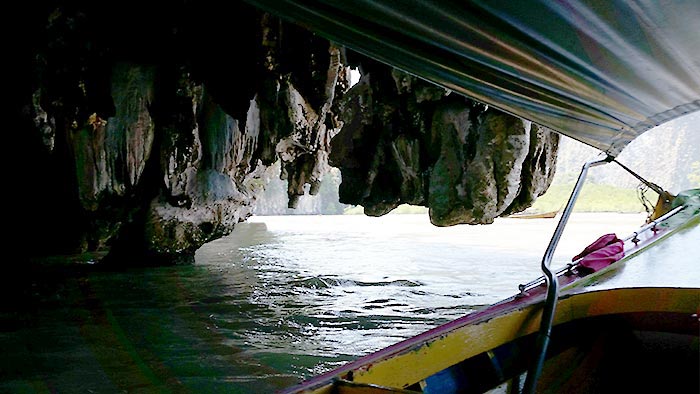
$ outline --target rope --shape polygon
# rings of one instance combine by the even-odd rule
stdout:
[[[637,197],[643,206],[646,212],[647,216],[647,221],[650,219],[654,211],[654,205],[646,196],[646,194],[649,190],[649,186],[644,183],[640,183],[637,188]]]

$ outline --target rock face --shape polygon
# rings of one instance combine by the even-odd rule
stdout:
[[[326,171],[331,135],[338,122],[334,101],[347,87],[341,49],[322,39],[243,4],[230,5],[178,3],[167,9],[134,3],[112,8],[81,2],[35,9],[29,19],[36,30],[27,62],[32,71],[23,82],[24,133],[35,135],[32,143],[20,148],[34,154],[37,175],[43,182],[25,182],[33,195],[54,195],[42,201],[42,210],[29,201],[25,211],[37,213],[21,220],[41,222],[49,236],[40,243],[40,251],[51,254],[110,250],[107,260],[137,264],[155,264],[191,261],[195,250],[204,243],[230,233],[234,225],[251,215],[255,198],[264,185],[260,179],[266,167],[281,159],[284,177],[288,179],[290,202],[303,192],[306,183],[313,194]],[[130,26],[122,31],[109,26]]]
[[[496,216],[524,209],[548,187],[553,172],[557,138],[547,131],[361,57],[348,62],[345,51],[305,30],[237,2],[174,2],[165,7],[129,0],[107,4],[86,1],[35,3],[16,13],[22,41],[13,60],[13,109],[19,115],[12,124],[11,148],[19,157],[12,160],[12,193],[12,228],[16,230],[19,249],[35,255],[109,251],[105,261],[136,265],[190,262],[198,246],[229,233],[235,224],[250,216],[267,167],[281,160],[281,177],[287,180],[290,207],[307,188],[314,195],[329,166],[329,155],[342,172],[341,200],[364,206],[369,215],[383,215],[402,202],[429,206],[434,224],[489,223]],[[363,67],[363,80],[348,93],[347,65]]]
[[[443,226],[465,223],[474,224],[491,223],[495,217],[524,210],[548,188],[554,174],[558,135],[531,123],[487,107],[366,59],[361,58],[354,63],[360,66],[363,74],[359,82],[345,96],[341,105],[344,127],[334,140],[331,158],[332,164],[340,168],[343,176],[340,192],[341,202],[364,205],[366,214],[376,216],[383,215],[402,203],[429,206],[432,224]]]

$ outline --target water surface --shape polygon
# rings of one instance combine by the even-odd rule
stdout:
[[[109,393],[138,392],[257,393],[274,391],[416,334],[513,294],[519,284],[539,276],[540,259],[557,221],[553,220],[499,219],[491,226],[432,227],[424,215],[389,215],[379,219],[359,216],[305,216],[259,217],[238,226],[232,235],[208,244],[198,252],[193,266],[103,271],[90,266],[36,268],[17,277],[0,310],[0,347],[3,351],[0,373],[0,392],[56,392]],[[606,232],[630,233],[644,218],[639,215],[603,214],[575,214],[555,258],[555,265],[562,265],[591,241]]]

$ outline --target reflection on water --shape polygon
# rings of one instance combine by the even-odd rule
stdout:
[[[0,392],[141,392],[256,393],[273,391],[463,315],[514,293],[518,284],[537,277],[540,260],[556,221],[503,219],[490,226],[432,227],[425,216],[392,215],[377,219],[360,216],[261,217],[239,226],[233,235],[205,246],[198,252],[195,266],[155,268],[104,272],[85,265],[69,269],[46,266],[16,278],[12,294],[0,308],[0,348],[4,349],[0,372]],[[604,215],[578,214],[565,234],[554,264],[560,265],[603,232],[629,233],[643,220],[639,215]]]

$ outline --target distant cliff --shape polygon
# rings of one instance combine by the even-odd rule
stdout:
[[[630,167],[642,176],[674,193],[683,190],[700,186],[700,171],[700,113],[692,113],[652,129],[633,141],[618,157],[619,161]],[[571,178],[580,171],[581,163],[597,154],[596,150],[568,138],[562,138],[558,161],[558,182],[567,180],[565,175]],[[627,188],[634,188],[640,183],[614,164],[593,169],[589,175],[593,182]]]
[[[239,2],[170,2],[166,8],[142,2],[59,2],[28,3],[14,15],[19,29],[13,51],[10,94],[13,113],[7,147],[12,156],[8,180],[14,248],[30,256],[89,252],[108,253],[106,259],[119,264],[164,264],[192,261],[194,251],[204,243],[230,233],[234,225],[250,216],[257,197],[264,187],[267,168],[279,159],[291,206],[306,191],[316,195],[331,163],[342,170],[341,201],[365,206],[367,214],[382,215],[403,202],[428,206],[434,224],[489,223],[497,216],[524,209],[550,185],[559,137],[535,125],[492,109],[345,50],[297,26],[290,25]],[[361,68],[361,82],[348,91],[347,66]]]

